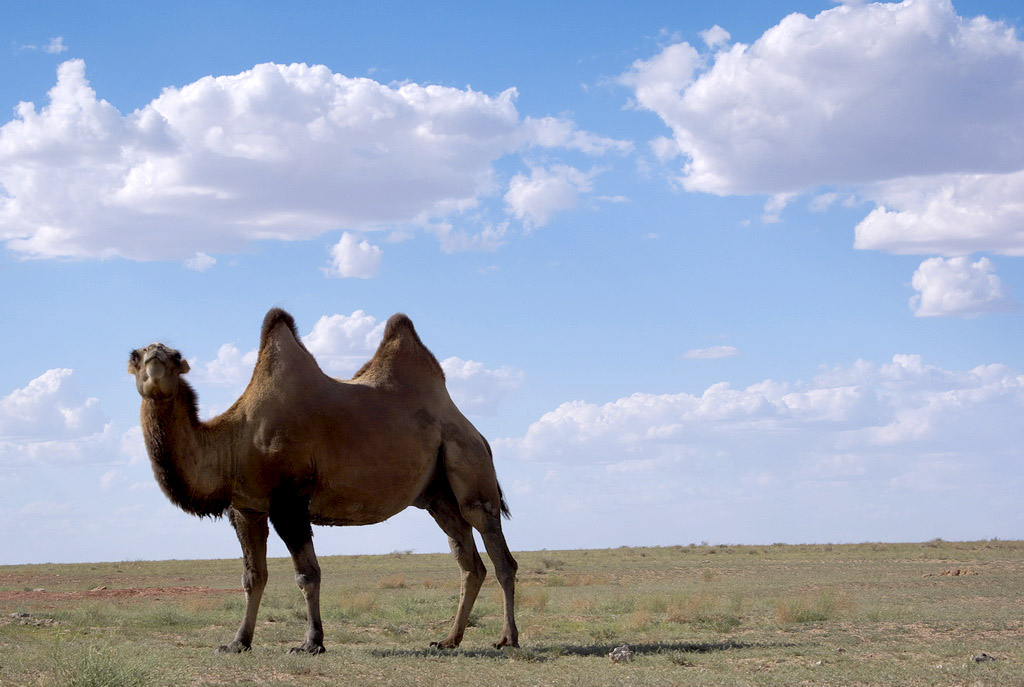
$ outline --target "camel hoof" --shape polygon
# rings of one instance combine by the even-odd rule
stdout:
[[[250,646],[237,641],[232,641],[230,644],[219,646],[215,653],[222,654],[230,653],[235,654],[251,651],[251,647]]]
[[[321,644],[313,642],[307,641],[300,646],[289,649],[289,654],[306,654],[317,655],[325,653],[326,651],[325,647]]]
[[[519,643],[515,640],[511,640],[511,641],[506,638],[502,638],[497,642],[492,645],[494,649],[500,649],[507,646],[511,648],[519,648]]]
[[[430,647],[444,650],[445,649],[453,649],[457,648],[460,642],[456,640],[450,639],[445,639],[445,640],[433,642],[430,643]]]

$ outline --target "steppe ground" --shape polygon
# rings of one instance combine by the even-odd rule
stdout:
[[[216,655],[213,648],[231,639],[243,610],[239,560],[0,566],[0,685],[66,685],[136,687],[171,685],[685,685],[1024,685],[1024,541],[943,542],[912,544],[709,546],[520,552],[518,608],[521,649],[490,649],[501,628],[499,588],[489,575],[460,650],[433,651],[428,644],[444,636],[458,596],[458,571],[449,555],[397,553],[381,556],[322,557],[326,655],[289,655],[286,650],[302,640],[305,610],[287,558],[270,561],[270,581],[250,654]],[[608,653],[627,643],[633,660],[613,664]]]

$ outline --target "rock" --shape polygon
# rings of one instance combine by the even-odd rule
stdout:
[[[630,646],[624,644],[624,645],[614,648],[609,654],[610,661],[614,663],[625,663],[632,662],[635,654],[629,647]]]

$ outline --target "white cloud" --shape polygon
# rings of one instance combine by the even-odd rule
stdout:
[[[476,233],[469,233],[454,228],[450,222],[440,222],[429,225],[428,230],[438,238],[442,251],[449,253],[469,251],[476,251],[493,252],[503,245],[509,233],[509,222],[505,221],[494,225],[488,225]]]
[[[779,222],[781,214],[792,198],[794,194],[788,193],[778,193],[769,198],[764,207],[761,218],[763,223],[767,224]]]
[[[199,272],[205,272],[216,264],[217,260],[205,253],[197,252],[195,256],[185,261],[184,265],[187,269]]]
[[[493,96],[470,90],[408,83],[397,87],[333,73],[324,66],[262,64],[236,75],[203,78],[182,88],[168,87],[152,102],[126,116],[97,95],[86,81],[84,61],[71,60],[61,65],[47,106],[20,103],[14,119],[0,127],[0,236],[12,250],[32,257],[124,257],[134,259],[185,259],[196,254],[235,251],[247,242],[270,238],[286,240],[310,239],[332,229],[367,230],[425,223],[474,207],[501,188],[493,164],[502,157],[521,150],[552,147],[595,155],[629,148],[629,144],[588,134],[564,119],[519,119],[514,88]]]
[[[1002,365],[988,365],[957,373],[926,364],[918,355],[899,355],[883,366],[867,362],[825,370],[809,382],[778,383],[769,380],[741,389],[715,383],[699,395],[638,393],[604,404],[576,401],[565,403],[535,421],[522,437],[494,441],[496,456],[514,482],[511,498],[516,515],[539,527],[544,519],[561,523],[544,546],[564,546],[582,536],[577,546],[637,543],[637,528],[649,517],[670,518],[684,528],[671,534],[648,533],[647,543],[680,543],[670,537],[732,541],[834,541],[849,537],[900,540],[946,535],[987,536],[999,516],[1020,519],[1009,506],[1024,483],[1017,466],[1024,428],[1018,419],[1024,407],[1024,376]],[[954,496],[977,510],[957,523],[936,519]],[[516,492],[529,495],[526,503],[517,505]],[[892,520],[893,506],[901,513],[897,521]]]
[[[82,395],[77,389],[73,379],[73,370],[64,368],[50,369],[31,381],[27,386],[15,390],[0,400],[0,439],[28,440],[61,439],[81,437],[101,432],[107,423],[107,419],[100,409],[98,399]]]
[[[113,462],[122,459],[120,448],[121,437],[113,424],[101,410],[97,398],[84,396],[76,387],[72,369],[51,369],[31,381],[27,386],[15,390],[0,400],[0,465],[27,465]]]
[[[533,167],[529,177],[519,173],[511,179],[505,201],[510,211],[528,227],[538,227],[547,224],[554,213],[574,208],[579,202],[580,194],[591,191],[593,172],[587,174],[567,165],[557,165],[548,169],[541,167]]]
[[[712,49],[721,47],[727,44],[731,37],[728,31],[716,24],[709,29],[700,32],[701,37],[707,47]]]
[[[464,413],[472,415],[494,415],[502,399],[519,387],[524,377],[523,371],[506,366],[495,369],[486,369],[481,362],[450,357],[440,362],[446,376],[446,383],[450,394],[455,403]]]
[[[303,338],[303,342],[325,371],[335,376],[346,377],[350,376],[373,355],[383,335],[385,324],[361,310],[356,310],[349,316],[338,314],[322,316],[315,324],[311,332]]]
[[[971,317],[988,312],[1004,312],[1015,309],[1017,305],[1007,295],[1000,279],[995,275],[992,263],[986,257],[972,263],[965,257],[947,259],[931,258],[923,261],[913,276],[912,286],[918,293],[912,297],[910,303],[915,315],[920,317],[949,316]]]
[[[331,264],[324,271],[327,276],[343,278],[359,278],[366,279],[374,277],[378,272],[383,253],[382,249],[364,240],[360,241],[357,237],[345,231],[340,240],[331,249]]]
[[[911,0],[901,3],[843,5],[811,17],[792,13],[750,45],[736,44],[726,51],[703,56],[685,42],[671,46],[650,60],[636,62],[625,80],[635,88],[638,105],[656,112],[672,129],[677,146],[689,159],[682,183],[689,189],[724,194],[793,192],[828,183],[860,183],[901,177],[965,171],[1014,171],[1024,165],[1024,142],[1016,113],[1024,109],[1024,50],[1012,27],[985,18],[961,19],[948,0]]]
[[[655,112],[672,131],[672,139],[660,138],[651,143],[653,155],[666,164],[681,154],[686,161],[675,181],[688,190],[723,194],[768,194],[774,199],[830,185],[851,188],[859,196],[878,205],[856,228],[856,247],[908,254],[956,256],[982,251],[1024,256],[1024,211],[1019,200],[1024,190],[1024,124],[1017,113],[1024,111],[1024,45],[1013,26],[983,17],[959,17],[950,0],[908,0],[898,3],[846,3],[812,17],[794,12],[750,44],[737,43],[722,49],[728,35],[717,26],[702,34],[708,49],[702,52],[685,42],[672,44],[650,59],[637,61],[621,80],[634,89],[636,106]],[[839,195],[828,191],[813,199],[811,209],[823,212]],[[777,220],[778,212],[766,206],[765,221]]]
[[[552,117],[538,118],[526,117],[522,129],[525,145],[552,148],[569,148],[591,155],[603,155],[609,152],[624,154],[632,151],[633,146],[632,142],[597,136],[589,132],[579,130],[573,121]]]
[[[1018,256],[1024,255],[1024,205],[1019,201],[1024,195],[1024,170],[1006,174],[970,174],[894,180],[869,187],[864,192],[880,205],[856,226],[856,248],[880,250],[900,254],[927,254],[960,255],[982,251]]]
[[[736,347],[729,345],[720,345],[706,348],[692,349],[683,354],[683,357],[687,359],[718,359],[734,357],[738,355],[739,351]]]
[[[59,54],[68,50],[68,47],[63,42],[63,38],[59,36],[50,39],[50,40],[46,45],[42,46],[32,44],[28,44],[19,46],[21,50],[30,50],[34,51],[39,50],[51,54]]]
[[[42,49],[49,54],[58,54],[67,51],[68,47],[63,44],[63,38],[59,35],[58,37],[52,38],[48,44]]]
[[[216,359],[202,364],[195,358],[188,360],[191,368],[190,376],[195,382],[230,387],[244,387],[251,377],[257,358],[257,350],[253,350],[243,353],[233,344],[227,343],[219,347]]]

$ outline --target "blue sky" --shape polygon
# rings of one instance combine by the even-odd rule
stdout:
[[[153,481],[138,430],[138,395],[124,370],[129,350],[159,339],[190,358],[205,418],[224,410],[245,387],[265,310],[286,307],[326,371],[344,378],[372,353],[388,315],[405,311],[446,369],[451,394],[491,442],[514,516],[506,531],[513,549],[685,544],[951,539],[1024,536],[1021,454],[1024,401],[1024,211],[1024,47],[1020,6],[1007,1],[824,2],[633,3],[521,3],[471,12],[456,4],[306,3],[294,8],[267,3],[10,3],[0,8],[0,313],[4,324],[0,373],[0,563],[234,556],[238,547],[227,523],[194,520],[170,506]],[[446,540],[426,514],[413,509],[380,526],[317,530],[321,554],[447,550]]]

